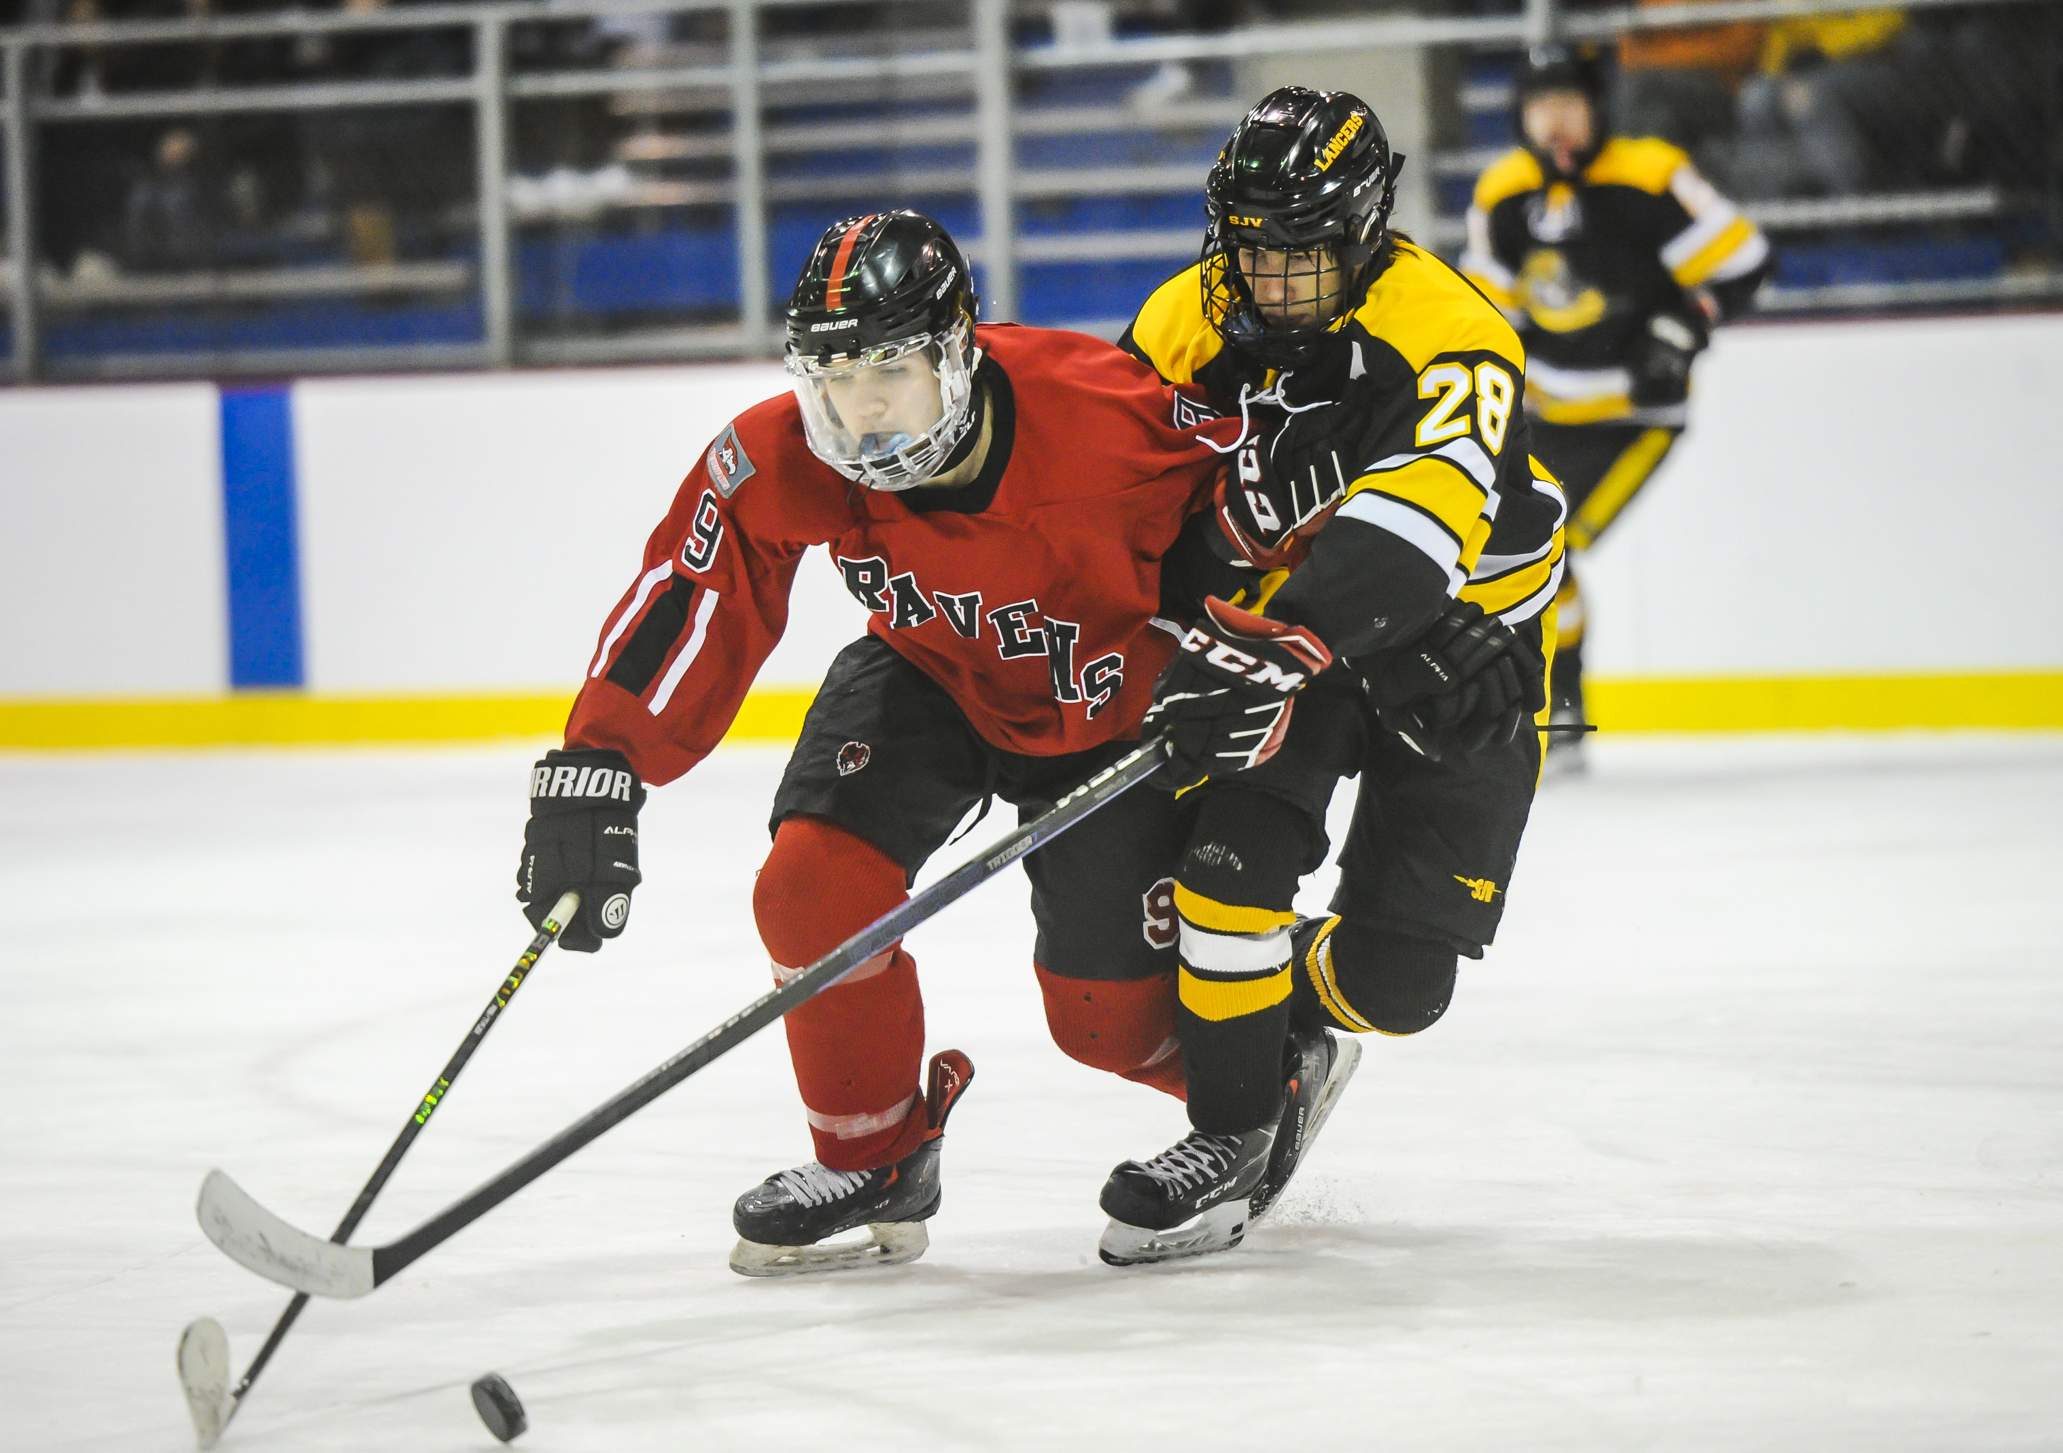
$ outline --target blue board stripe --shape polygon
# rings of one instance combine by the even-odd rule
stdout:
[[[220,408],[231,686],[238,688],[303,686],[305,678],[290,389],[277,387],[222,390]]]

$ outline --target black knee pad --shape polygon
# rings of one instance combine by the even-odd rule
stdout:
[[[1415,1034],[1433,1025],[1449,1007],[1456,981],[1458,953],[1450,946],[1406,935],[1387,928],[1366,926],[1345,919],[1328,938],[1333,976],[1340,994],[1354,1013],[1382,1032],[1395,1035]]]
[[[1223,904],[1288,911],[1314,845],[1317,830],[1306,812],[1280,797],[1227,784],[1214,784],[1200,809],[1178,869],[1177,880],[1186,890]],[[1318,856],[1322,861],[1322,840],[1317,840]]]

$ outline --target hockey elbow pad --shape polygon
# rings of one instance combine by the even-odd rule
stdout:
[[[1286,734],[1295,693],[1331,664],[1331,653],[1309,628],[1268,620],[1213,597],[1205,601],[1205,617],[1185,634],[1178,652],[1154,684],[1154,699],[1141,729],[1146,736],[1161,735],[1171,766],[1152,780],[1170,790],[1180,790],[1210,778],[1248,769],[1272,758]]]
[[[591,953],[622,932],[627,922],[632,893],[639,883],[637,816],[647,793],[626,757],[610,749],[552,750],[531,769],[530,810],[519,868],[517,897],[533,927],[539,928],[561,895],[570,889],[582,895],[579,910],[557,940],[563,949]]]

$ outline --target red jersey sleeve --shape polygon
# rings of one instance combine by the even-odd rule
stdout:
[[[846,517],[838,480],[804,451],[796,458],[801,429],[792,398],[779,398],[751,409],[720,434],[681,486],[668,513],[647,541],[641,571],[609,616],[568,722],[566,745],[620,750],[646,783],[661,784],[681,776],[705,758],[727,732],[753,680],[785,629],[791,585],[805,549],[835,537]]]

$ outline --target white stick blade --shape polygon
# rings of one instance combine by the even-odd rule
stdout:
[[[298,1291],[334,1298],[356,1298],[374,1289],[373,1255],[370,1249],[336,1245],[299,1230],[263,1208],[220,1169],[211,1171],[203,1183],[197,1206],[197,1217],[204,1234],[231,1259],[262,1276]]]
[[[234,1412],[228,1342],[225,1333],[217,1321],[204,1317],[190,1324],[181,1335],[176,1362],[195,1429],[199,1449],[213,1449]]]

